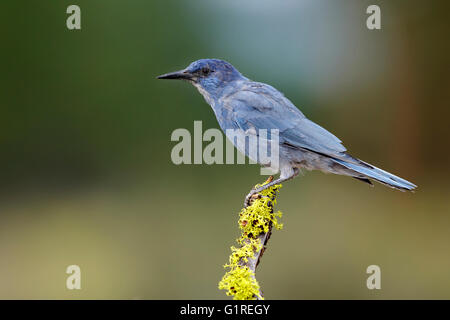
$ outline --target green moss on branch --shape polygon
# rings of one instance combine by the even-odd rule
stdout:
[[[281,230],[282,226],[278,221],[282,214],[281,212],[274,212],[273,208],[276,203],[276,198],[278,190],[283,186],[276,185],[262,191],[250,206],[242,209],[239,215],[239,227],[241,231],[241,235],[237,240],[239,247],[231,246],[232,252],[229,259],[229,263],[224,266],[228,270],[219,283],[219,289],[226,290],[226,294],[236,300],[246,300],[263,299],[262,292],[255,276],[256,268],[263,253],[264,249],[273,227]],[[268,179],[263,185],[269,183],[272,179]],[[255,188],[262,186],[256,185]]]

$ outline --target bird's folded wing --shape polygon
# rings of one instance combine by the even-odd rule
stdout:
[[[228,109],[232,117],[232,121],[240,128],[245,131],[249,131],[258,133],[258,129],[279,129],[279,142],[289,147],[301,149],[305,149],[331,157],[348,161],[353,159],[345,153],[346,149],[338,138],[325,129],[306,118],[292,103],[273,87],[259,83],[256,87],[250,86],[228,97],[223,101],[224,107]]]

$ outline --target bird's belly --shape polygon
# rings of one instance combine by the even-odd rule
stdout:
[[[288,162],[291,166],[296,167],[301,169],[312,170],[319,170],[326,173],[330,172],[335,173],[336,169],[336,164],[332,160],[332,159],[311,151],[291,148],[282,146],[280,153],[280,161]]]
[[[246,156],[250,159],[250,163],[258,163],[264,166],[270,166],[274,160],[278,161],[279,157],[279,145],[278,140],[274,141],[268,137],[261,136],[256,134],[256,131],[250,129],[245,131],[239,128],[235,128],[231,129],[223,129],[227,138],[234,146],[238,151]]]
[[[319,170],[328,172],[331,164],[329,159],[313,152],[296,148],[289,147],[279,143],[279,138],[273,139],[270,135],[266,138],[253,128],[251,128],[245,131],[229,123],[219,123],[227,138],[235,147],[238,151],[246,156],[250,159],[250,163],[257,163],[265,167],[272,167],[274,171],[279,171],[279,167],[295,167],[310,170]]]

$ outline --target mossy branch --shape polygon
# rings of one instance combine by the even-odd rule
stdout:
[[[278,189],[282,187],[281,185],[276,185],[262,191],[253,197],[251,205],[242,209],[239,215],[239,227],[241,230],[241,235],[237,240],[239,247],[231,247],[232,252],[229,259],[229,263],[224,266],[228,270],[222,279],[219,283],[219,289],[227,290],[226,294],[233,297],[236,300],[245,300],[264,299],[261,289],[255,275],[256,270],[265,249],[273,228],[281,229],[283,225],[278,223],[277,217],[281,217],[282,213],[278,212],[274,213],[274,207]],[[256,188],[271,182],[274,178],[271,177],[261,185],[255,185]]]

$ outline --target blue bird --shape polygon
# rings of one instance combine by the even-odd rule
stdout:
[[[277,129],[279,133],[278,141],[279,147],[279,178],[257,189],[253,189],[246,197],[245,205],[249,205],[252,196],[267,188],[293,178],[298,174],[300,169],[315,170],[320,170],[324,172],[350,176],[370,184],[373,180],[399,190],[414,190],[417,186],[410,182],[349,155],[341,140],[328,131],[310,120],[281,93],[270,85],[253,81],[245,77],[228,62],[217,59],[202,59],[191,63],[186,69],[158,76],[158,79],[181,79],[192,83],[199,91],[213,110],[220,126],[224,132],[228,129],[241,130],[247,134],[259,135],[260,129]],[[264,166],[271,166],[258,159],[254,160]],[[248,149],[244,149],[244,153],[249,156]],[[235,139],[232,143],[237,147]]]

